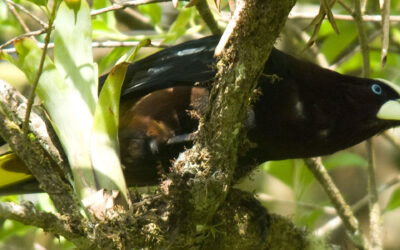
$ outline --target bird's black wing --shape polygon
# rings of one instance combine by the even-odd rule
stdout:
[[[201,82],[209,80],[214,77],[216,72],[214,66],[215,62],[214,53],[215,48],[219,40],[219,36],[212,36],[190,41],[163,50],[141,60],[132,63],[128,68],[122,89],[121,99],[143,96],[153,91],[175,86],[192,85],[197,82]],[[100,77],[100,86],[102,86],[107,76]]]

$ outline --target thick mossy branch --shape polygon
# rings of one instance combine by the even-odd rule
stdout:
[[[61,235],[77,245],[82,246],[86,249],[94,249],[83,232],[81,232],[81,228],[77,227],[74,227],[75,223],[66,216],[62,216],[54,214],[41,211],[34,207],[33,203],[26,203],[19,205],[14,203],[6,202],[0,202],[0,216],[3,218],[11,219],[27,225],[35,226],[41,228],[45,231],[50,232],[56,235]]]
[[[225,34],[229,37],[226,48],[218,65],[218,72],[211,94],[207,112],[201,120],[197,140],[193,148],[181,155],[175,165],[174,171],[169,182],[164,182],[163,191],[170,197],[175,197],[172,203],[181,209],[173,212],[169,219],[177,219],[174,233],[182,235],[175,247],[186,242],[187,246],[195,246],[197,241],[206,246],[219,246],[223,249],[261,249],[272,243],[261,239],[268,234],[269,226],[264,208],[257,202],[251,201],[251,195],[231,191],[237,160],[238,149],[245,136],[242,125],[251,102],[258,77],[262,71],[275,40],[278,36],[295,1],[237,1],[238,5],[228,29]],[[303,247],[306,241],[301,232],[299,237]],[[275,221],[280,221],[286,229],[288,224],[279,219]],[[282,227],[274,227],[278,235]],[[197,233],[195,238],[189,236],[190,232]],[[292,250],[299,246],[295,241]],[[241,235],[244,230],[248,237]],[[243,204],[252,204],[249,207]]]
[[[5,139],[13,150],[26,165],[39,182],[42,189],[48,193],[59,211],[63,213],[79,217],[79,209],[76,197],[73,193],[71,187],[64,180],[59,173],[58,163],[64,166],[61,155],[50,137],[48,131],[52,129],[47,126],[46,120],[37,112],[33,110],[30,123],[30,128],[33,132],[32,137],[24,134],[21,127],[26,108],[26,99],[9,85],[5,81],[0,81],[0,105],[1,109],[0,116],[0,135]],[[63,167],[63,176],[68,176],[68,167]],[[43,141],[40,144],[39,140]]]
[[[239,143],[244,140],[243,122],[252,99],[257,80],[272,49],[274,43],[280,32],[295,1],[291,0],[279,1],[269,1],[254,0],[250,1],[237,1],[237,7],[230,23],[221,40],[223,42],[227,41],[224,52],[217,66],[218,70],[214,86],[211,91],[208,110],[200,123],[197,141],[192,149],[186,153],[186,161],[175,164],[182,169],[181,174],[185,176],[194,175],[195,178],[187,180],[187,184],[190,189],[190,202],[194,210],[193,219],[200,224],[209,222],[215,212],[227,194],[232,183],[236,165]],[[204,196],[205,191],[208,195]]]

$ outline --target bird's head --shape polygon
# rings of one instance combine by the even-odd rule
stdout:
[[[258,124],[263,124],[254,131],[254,138],[263,133],[262,139],[258,139],[259,143],[270,144],[265,146],[266,150],[259,153],[266,155],[266,159],[302,158],[306,157],[330,154],[358,143],[389,128],[400,125],[400,87],[386,80],[361,78],[341,74],[320,67],[310,63],[300,61],[289,56],[285,56],[285,63],[291,67],[282,67],[278,70],[279,65],[270,64],[271,72],[277,72],[281,80],[271,84],[266,77],[261,86],[263,97],[254,106]]]
[[[371,91],[375,94],[377,99],[378,99],[380,104],[376,114],[376,118],[383,120],[392,121],[396,123],[396,124],[400,124],[400,87],[392,82],[382,79],[378,79],[373,83],[371,85]]]

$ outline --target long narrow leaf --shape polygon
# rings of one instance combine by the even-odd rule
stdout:
[[[52,119],[59,131],[62,131],[60,138],[65,149],[72,168],[77,192],[83,197],[91,193],[95,190],[96,186],[91,164],[89,147],[90,143],[90,134],[93,122],[93,116],[97,99],[97,68],[93,62],[91,42],[91,24],[90,9],[86,1],[81,1],[69,6],[65,1],[60,5],[55,22],[55,28],[54,41],[55,45],[54,52],[54,62],[65,83],[64,88],[59,88],[57,93],[52,92],[44,99],[41,98],[45,103],[51,100],[52,105],[50,114]],[[42,85],[43,91],[48,91],[51,82],[47,82]],[[63,106],[64,113],[59,111],[60,106]]]
[[[95,113],[93,129],[91,139],[91,157],[97,182],[101,187],[110,190],[120,190],[127,201],[127,190],[123,173],[120,166],[119,153],[118,133],[119,121],[119,103],[122,84],[124,80],[128,64],[123,62],[112,69],[104,85],[100,94]]]

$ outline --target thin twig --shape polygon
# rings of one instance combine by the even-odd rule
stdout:
[[[310,27],[314,27],[313,32],[310,39],[305,46],[309,47],[314,43],[316,39],[324,19],[327,18],[335,32],[339,33],[336,23],[331,10],[336,1],[337,0],[321,0],[318,14],[317,14],[306,28],[307,29]]]
[[[389,20],[390,14],[390,0],[384,0],[381,9],[382,18],[381,39],[382,46],[381,51],[381,64],[382,70],[386,63],[390,39],[390,24]]]
[[[317,14],[318,13],[308,12],[299,12],[293,11],[288,18],[291,19],[314,19]],[[383,18],[379,15],[364,15],[363,17],[363,21],[366,22],[381,22]],[[333,14],[333,17],[337,20],[352,21],[354,20],[352,16],[351,15],[343,14]],[[388,17],[390,22],[400,22],[400,15],[392,15]]]
[[[359,35],[359,39],[363,61],[363,65],[362,72],[363,77],[369,77],[370,73],[370,68],[369,51],[367,37],[367,35],[363,25],[363,17],[361,14],[361,10],[360,1],[358,0],[354,0],[355,6],[354,11],[352,14],[358,30]]]
[[[27,15],[31,17],[34,20],[40,24],[43,28],[47,28],[48,26],[48,24],[36,16],[32,14],[33,13],[25,8],[25,7],[10,0],[5,0],[8,4],[12,5],[17,8],[19,9]]]
[[[285,25],[294,33],[292,33],[295,37],[297,36],[299,40],[303,41],[305,43],[311,39],[310,35],[299,27],[298,25],[295,25],[290,22],[289,22]],[[330,67],[329,63],[326,58],[324,54],[321,53],[317,46],[310,46],[312,47],[308,48],[315,56],[316,60],[318,64],[319,65],[325,68],[329,68]]]
[[[165,2],[169,0],[132,0],[134,1],[129,1],[121,3],[114,3],[113,5],[105,7],[105,8],[94,10],[91,11],[91,16],[93,16],[105,13],[111,11],[113,11],[123,9],[128,7],[141,5],[153,3]]]
[[[38,69],[35,80],[32,84],[32,89],[28,100],[26,113],[25,115],[25,119],[22,127],[23,131],[26,135],[28,135],[29,127],[29,119],[32,108],[34,101],[36,88],[37,88],[39,81],[43,68],[44,62],[47,55],[47,48],[48,44],[50,41],[50,37],[52,29],[48,28],[46,34],[45,39],[44,46]],[[53,27],[53,23],[55,19],[55,15],[57,8],[57,4],[54,4],[53,7],[51,14],[50,13],[49,23],[48,27]]]
[[[26,225],[30,225],[38,227],[43,229],[56,235],[61,235],[69,240],[82,246],[83,242],[85,246],[95,245],[89,241],[83,232],[76,230],[79,228],[72,228],[71,223],[67,217],[59,216],[55,214],[38,210],[32,203],[28,202],[21,205],[10,202],[0,202],[0,217],[4,219],[11,219],[17,221]]]
[[[340,5],[350,14],[354,13],[353,12],[353,9],[345,2],[342,0],[337,0]],[[348,16],[351,18],[352,21],[354,17],[352,16]]]
[[[105,13],[111,11],[113,11],[126,8],[131,6],[135,6],[152,3],[163,2],[170,1],[168,0],[136,0],[134,1],[130,1],[119,4],[114,4],[110,6],[100,9],[91,11],[91,16],[93,16]],[[47,30],[48,25],[46,25],[46,28],[42,28],[42,29],[23,34],[12,39],[11,39],[0,46],[0,50],[1,50],[12,43],[25,37],[35,36],[40,35],[46,32]]]
[[[327,235],[332,233],[332,231],[336,229],[341,225],[342,225],[342,221],[340,217],[336,216],[320,227],[313,232],[317,236],[323,237]],[[400,175],[398,175],[386,183],[382,184],[378,189],[378,193],[380,194],[392,187],[400,183]],[[368,194],[362,198],[355,203],[351,206],[352,211],[355,213],[362,209],[364,207],[369,204],[369,196]]]
[[[370,212],[370,229],[371,247],[374,249],[382,249],[382,240],[383,236],[381,226],[382,222],[377,189],[376,185],[375,172],[375,165],[373,144],[372,139],[367,140],[368,162],[368,193],[370,198],[369,202]],[[360,46],[361,46],[361,52],[363,60],[363,69],[362,67],[363,77],[369,77],[370,73],[370,66],[369,49],[366,32],[364,28],[363,19],[360,2],[359,0],[354,0],[354,4],[355,4],[353,16],[358,30]]]
[[[9,9],[13,14],[16,18],[26,33],[30,32],[30,31],[29,27],[28,27],[23,19],[16,10],[14,6],[10,3],[13,1],[6,0],[6,3]],[[36,39],[33,35],[32,38],[33,39],[36,41]]]
[[[382,249],[382,241],[383,237],[381,228],[382,224],[381,211],[379,203],[379,198],[376,183],[375,172],[376,166],[373,142],[372,138],[366,141],[368,157],[368,190],[369,197],[370,217],[370,236],[372,249]]]
[[[95,48],[105,48],[126,47],[133,47],[138,46],[140,42],[138,41],[123,41],[125,42],[117,41],[97,41],[93,42],[92,43],[92,47]],[[164,48],[168,48],[170,46],[159,42],[155,42],[153,41],[150,43],[142,47]],[[6,53],[16,53],[16,49],[14,48],[9,48],[1,50]],[[38,47],[43,49],[45,45],[45,43],[38,42],[40,43],[36,44],[38,45]],[[54,43],[48,43],[47,49],[49,49],[54,48]]]
[[[151,19],[148,17],[143,15],[143,14],[136,10],[131,8],[127,8],[123,10],[125,13],[129,15],[133,18],[145,25],[150,26],[151,26]]]
[[[5,44],[0,45],[0,50],[1,50],[5,47],[23,38],[28,37],[40,35],[46,32],[47,30],[47,28],[43,28],[43,29],[38,30],[26,33],[13,38],[4,43]]]
[[[201,0],[197,2],[196,7],[200,15],[203,19],[211,31],[213,35],[221,35],[222,33],[220,29],[218,28],[218,24],[214,18],[213,14],[211,12],[207,2],[205,0]]]
[[[338,57],[329,68],[333,70],[334,70],[344,63],[348,61],[353,55],[361,51],[361,47],[359,43],[354,46],[349,46],[349,48],[345,50],[345,52],[340,54]],[[368,39],[368,43],[370,43],[374,41],[380,34],[380,30],[376,30],[369,35]]]
[[[361,9],[361,13],[363,13],[364,14],[366,10],[368,0],[362,0]]]
[[[383,133],[383,137],[393,145],[391,146],[394,146],[400,153],[400,142],[397,137],[393,136],[389,131],[385,131],[387,132]]]
[[[147,16],[144,15],[135,9],[131,8],[126,8],[122,11],[129,15],[136,20],[140,22],[145,25],[150,26],[152,26],[151,21],[151,19]],[[122,4],[124,3],[119,0],[115,0],[111,2],[114,4]]]
[[[349,206],[345,201],[343,197],[338,189],[333,182],[322,163],[320,158],[309,158],[305,160],[306,165],[311,172],[321,185],[325,191],[333,205],[336,209],[346,229],[349,233],[354,244],[362,249],[369,249],[369,242],[364,236],[357,220],[354,215]]]

